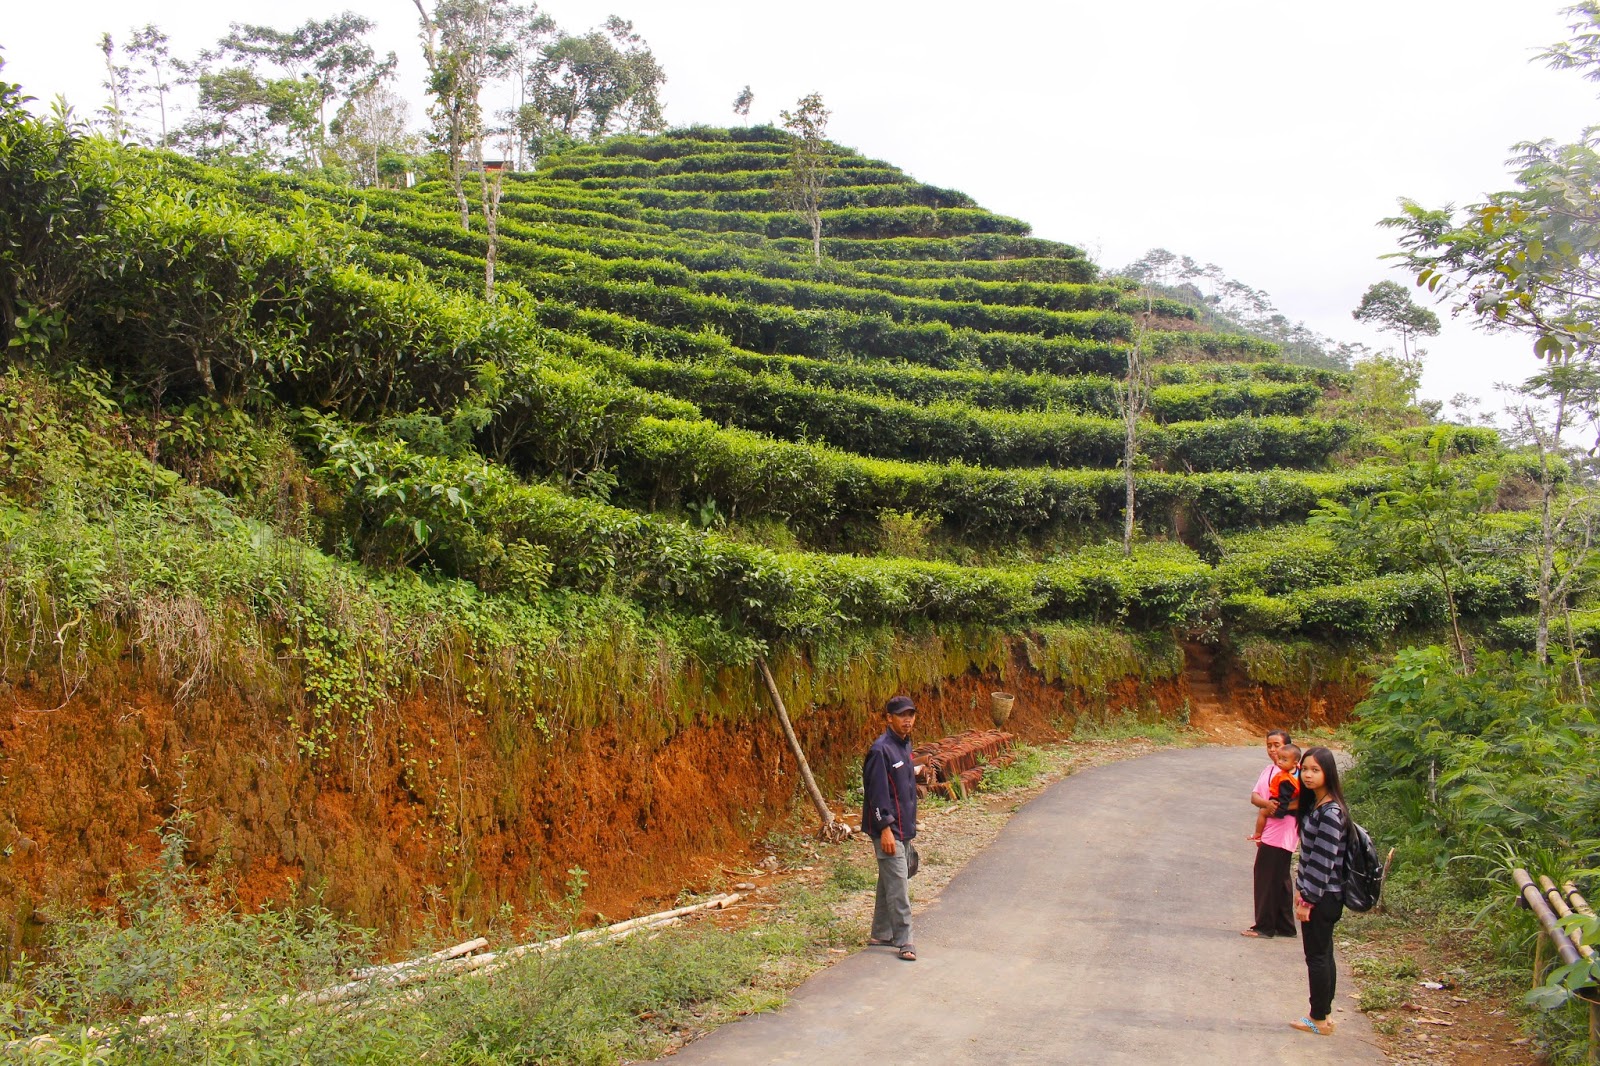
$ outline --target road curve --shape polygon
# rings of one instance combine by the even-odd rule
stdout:
[[[1366,1019],[1353,1007],[1348,969],[1341,963],[1336,1036],[1324,1038],[1289,1030],[1287,1022],[1306,1013],[1306,974],[1299,941],[1246,939],[1237,935],[1251,920],[1252,809],[1246,795],[1264,761],[1260,748],[1205,747],[1170,751],[1091,769],[1058,782],[1018,812],[995,843],[972,860],[916,920],[917,963],[901,962],[885,949],[863,950],[805,981],[781,1011],[730,1024],[677,1052],[674,1063],[740,1066],[768,1063],[872,1064],[1116,1064],[1293,1062],[1301,1066],[1384,1062]]]

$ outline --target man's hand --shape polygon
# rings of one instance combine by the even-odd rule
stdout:
[[[891,827],[886,826],[882,831],[880,835],[880,845],[883,852],[887,855],[892,856],[896,854],[896,843]]]

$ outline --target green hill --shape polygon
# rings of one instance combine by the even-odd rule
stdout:
[[[1118,703],[1181,704],[1182,642],[1199,635],[1231,651],[1235,681],[1320,691],[1397,634],[1443,626],[1445,590],[1428,574],[1351,553],[1307,517],[1323,503],[1367,500],[1395,484],[1390,451],[1427,446],[1467,464],[1500,448],[1492,432],[1426,425],[1384,434],[1332,415],[1349,378],[1280,361],[1270,343],[1201,330],[1187,305],[1158,300],[1146,343],[1158,358],[1137,473],[1139,543],[1123,557],[1120,384],[1147,300],[1069,246],[841,146],[824,203],[824,262],[812,263],[809,230],[780,200],[787,136],[770,128],[686,130],[580,146],[507,178],[499,230],[497,300],[481,299],[486,236],[464,230],[446,185],[364,191],[81,140],[11,113],[3,184],[6,371],[0,382],[0,638],[14,698],[40,707],[154,692],[193,737],[199,701],[293,768],[287,793],[233,781],[234,763],[198,766],[184,785],[218,812],[196,848],[205,860],[228,840],[258,881],[292,869],[363,920],[406,929],[425,885],[444,886],[460,914],[544,893],[578,859],[625,895],[674,872],[598,855],[713,849],[755,831],[789,801],[750,664],[769,656],[828,781],[841,782],[873,708],[894,691],[914,690],[952,726],[972,711],[956,698],[998,682],[1036,695],[1038,727]],[[1486,565],[1453,594],[1474,626],[1521,611],[1526,577]],[[161,804],[117,812],[60,804],[56,830],[97,817],[126,839],[180,800],[166,781]],[[322,839],[316,796],[354,795],[359,849]],[[113,777],[128,755],[95,718],[90,773]],[[74,873],[87,885],[126,859],[109,846],[81,856]],[[38,898],[38,876],[0,872],[0,890],[15,901]],[[750,763],[712,786],[704,761]],[[704,808],[683,827],[674,805]],[[6,788],[47,787],[14,774]]]

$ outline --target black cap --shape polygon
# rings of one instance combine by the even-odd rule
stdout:
[[[885,708],[885,714],[899,714],[914,713],[916,709],[914,702],[906,695],[897,695],[889,700]]]

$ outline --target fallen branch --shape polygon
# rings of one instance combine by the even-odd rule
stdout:
[[[351,978],[359,980],[375,978],[435,963],[441,963],[482,950],[488,946],[488,940],[482,936],[432,954],[414,959],[352,971]]]

